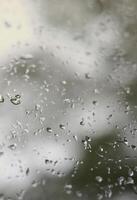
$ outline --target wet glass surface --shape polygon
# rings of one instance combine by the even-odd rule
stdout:
[[[137,90],[136,86],[137,80],[137,58],[136,54],[137,46],[137,0],[35,0],[2,0],[0,6],[0,122],[0,200],[88,200],[103,200],[107,199],[118,200],[137,200],[137,195]]]

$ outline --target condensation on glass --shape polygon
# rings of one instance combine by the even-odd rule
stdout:
[[[137,86],[137,58],[136,54],[137,46],[137,0],[33,0],[2,0],[0,4],[0,200],[7,200],[79,200],[103,200],[107,199],[118,200],[137,200]]]

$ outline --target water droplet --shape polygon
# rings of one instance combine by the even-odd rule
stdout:
[[[21,96],[17,94],[18,95],[14,95],[16,96],[10,98],[11,103],[15,105],[19,105],[21,102],[20,97],[21,99]]]
[[[125,89],[126,93],[129,94],[130,94],[130,88],[128,87],[126,88]]]
[[[61,124],[60,123],[59,127],[64,130],[65,130],[65,125]]]
[[[76,191],[76,196],[80,198],[81,196],[82,198],[82,193],[80,191]]]
[[[63,85],[66,85],[67,83],[65,80],[61,82]]]
[[[83,125],[81,126],[85,125],[84,119],[83,118],[80,122],[80,125]]]
[[[28,175],[30,171],[29,167],[28,169],[27,167],[26,174],[27,175]]]
[[[4,98],[1,94],[0,96],[0,103],[3,103],[4,102]]]
[[[122,185],[125,179],[123,176],[119,176],[121,177],[118,177],[118,184],[121,185]]]
[[[99,94],[100,93],[98,89],[94,89],[94,93],[97,94]]]
[[[131,148],[134,150],[136,150],[136,145],[131,145]]]
[[[95,99],[92,103],[94,104],[92,105],[96,105],[97,103],[97,101]]]
[[[88,73],[86,73],[85,76],[86,79],[91,79],[91,75]]]
[[[112,196],[112,191],[109,187],[106,191],[105,189],[105,197],[107,198],[111,198]]]
[[[12,144],[7,147],[11,149],[11,150],[15,150],[17,145],[16,144]]]
[[[34,180],[32,183],[32,187],[35,188],[38,186],[38,182]]]
[[[97,195],[97,200],[102,200],[103,199],[103,195],[99,193]]]
[[[51,164],[52,162],[52,160],[46,159],[45,160],[45,164]]]
[[[70,184],[66,184],[64,188],[67,194],[71,194],[72,192],[72,185]]]
[[[131,176],[133,176],[134,175],[134,171],[133,173],[132,169],[129,169],[128,171],[128,175]]]
[[[96,176],[96,178],[95,178],[97,182],[101,183],[103,180],[104,179],[100,176]]]
[[[128,177],[126,182],[124,183],[129,184],[134,184],[134,181],[132,177]]]
[[[49,127],[47,127],[47,132],[52,133],[53,132],[51,128]]]

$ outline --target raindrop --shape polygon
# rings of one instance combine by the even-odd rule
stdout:
[[[109,187],[106,191],[105,189],[105,197],[107,198],[111,198],[112,196],[112,191]]]
[[[76,196],[80,198],[81,196],[82,198],[82,193],[80,191],[76,191]]]
[[[99,94],[100,93],[98,89],[94,89],[94,93],[97,94]]]
[[[52,160],[46,159],[45,160],[45,164],[53,163],[52,162]]]
[[[86,79],[91,79],[91,75],[88,73],[86,73],[85,76]]]
[[[16,144],[12,144],[7,147],[11,149],[11,150],[15,150],[17,145]]]
[[[66,184],[64,188],[67,194],[71,194],[72,192],[72,185],[70,184]]]
[[[96,105],[97,103],[97,101],[95,99],[92,103],[94,104],[92,105]]]
[[[76,135],[73,136],[73,137],[76,142],[78,139]]]
[[[96,176],[96,178],[95,178],[97,182],[101,183],[103,180],[104,179],[100,176]]]
[[[118,179],[118,184],[121,185],[122,185],[125,179],[123,176],[120,176]]]
[[[59,125],[60,129],[66,130],[65,129],[65,125],[61,124]]]
[[[127,184],[134,184],[134,181],[132,177],[128,177],[126,183]]]
[[[28,169],[27,167],[26,174],[27,175],[28,175],[30,171],[29,167]]]
[[[47,132],[52,133],[52,129],[49,127],[47,127]]]
[[[38,104],[35,105],[35,110],[38,111],[40,110],[41,106]]]
[[[127,94],[130,94],[130,88],[128,87],[126,88],[125,89]]]
[[[83,125],[81,126],[85,125],[84,119],[83,118],[80,122],[80,125]]]
[[[32,187],[35,188],[38,186],[38,182],[34,180],[32,183]]]
[[[97,194],[97,198],[98,200],[102,200],[103,199],[103,195],[101,194]]]
[[[14,95],[16,96],[10,98],[11,103],[15,105],[19,105],[21,102],[20,97],[21,99],[21,96],[17,94],[18,95]]]
[[[63,85],[66,85],[67,83],[65,80],[61,82]]]
[[[131,148],[134,150],[136,150],[136,146],[135,145],[131,145]]]
[[[131,178],[134,174],[134,173],[130,168],[128,171],[128,174]]]
[[[1,94],[0,96],[0,103],[3,103],[4,102],[4,98]]]

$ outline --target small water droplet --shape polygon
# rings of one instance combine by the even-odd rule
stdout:
[[[47,132],[52,133],[53,132],[51,128],[49,127],[47,127]]]
[[[41,106],[38,104],[35,105],[35,110],[38,111],[40,110]]]
[[[26,175],[28,175],[30,171],[30,169],[28,167],[26,170]]]
[[[112,191],[109,187],[106,191],[105,189],[105,197],[107,198],[111,198],[112,196]]]
[[[125,89],[126,93],[129,94],[130,94],[130,88],[128,87],[126,88]]]
[[[59,127],[64,130],[65,130],[65,125],[61,124],[60,123]]]
[[[7,147],[11,149],[11,150],[15,150],[17,145],[16,144],[12,144]]]
[[[66,85],[67,83],[65,80],[61,82],[63,85]]]
[[[76,196],[80,198],[81,196],[82,198],[82,193],[80,191],[76,191]]]
[[[35,188],[38,186],[38,182],[37,181],[33,181],[32,183],[32,187]]]
[[[4,98],[1,94],[0,96],[0,103],[3,103],[4,102]]]
[[[97,182],[101,183],[103,180],[104,179],[100,176],[96,176],[96,178],[95,178]]]
[[[131,148],[134,150],[136,150],[136,145],[131,145]]]
[[[80,122],[80,125],[83,125],[81,126],[85,125],[84,119],[83,118]]]
[[[103,199],[103,195],[99,193],[97,195],[97,200],[102,200]]]
[[[45,160],[45,164],[51,164],[52,162],[52,160],[46,159]]]
[[[95,99],[92,103],[94,104],[92,105],[96,105],[97,103],[97,101]]]
[[[21,99],[21,96],[17,94],[18,95],[14,95],[16,96],[10,98],[11,103],[15,105],[19,105],[21,102],[20,97]]]
[[[72,192],[72,185],[70,184],[66,184],[64,188],[67,194],[71,194]]]
[[[97,94],[99,94],[100,93],[98,89],[94,89],[94,93]]]
[[[121,185],[122,185],[125,179],[123,176],[122,176],[118,177],[117,181],[118,179],[118,184]]]
[[[134,173],[131,168],[130,170],[129,168],[128,173],[128,174],[130,177],[134,175]]]
[[[86,73],[85,76],[86,79],[91,79],[91,75],[88,73]]]
[[[128,177],[126,182],[124,183],[129,184],[134,184],[134,181],[132,177]]]

